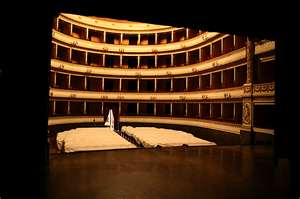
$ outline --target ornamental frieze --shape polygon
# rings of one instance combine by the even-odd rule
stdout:
[[[153,54],[154,53],[157,53],[159,51],[156,49],[152,49]]]
[[[244,93],[247,93],[251,92],[251,86],[245,86],[244,89]]]
[[[76,98],[76,94],[70,94],[70,98]]]
[[[99,97],[102,99],[108,99],[108,96],[103,95]]]
[[[78,42],[76,41],[74,41],[70,44],[73,46],[77,46],[78,44]]]
[[[264,84],[258,84],[254,85],[253,90],[254,95],[265,96],[274,95],[275,89],[275,84],[273,83],[268,83]]]
[[[199,70],[196,68],[192,68],[192,72],[197,72]]]
[[[186,96],[179,96],[179,99],[182,100],[186,100]]]
[[[150,100],[156,100],[157,98],[153,96],[152,97],[151,95]]]
[[[208,95],[202,95],[202,99],[208,99]]]
[[[117,99],[124,99],[124,96],[117,96]]]
[[[92,73],[92,69],[87,69],[85,73],[89,74]]]
[[[168,75],[172,75],[172,72],[168,71],[165,73]]]
[[[61,63],[58,67],[58,68],[63,69],[64,69],[64,65],[62,64]]]
[[[231,98],[231,94],[229,93],[224,93],[224,98],[226,99],[230,99]]]

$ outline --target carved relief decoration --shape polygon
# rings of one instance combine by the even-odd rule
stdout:
[[[254,95],[265,96],[274,95],[275,93],[275,87],[274,83],[269,83],[265,84],[262,84],[254,85],[253,91]]]
[[[202,99],[208,99],[208,95],[202,95]]]
[[[179,96],[179,99],[182,100],[186,100],[186,96]]]
[[[156,100],[157,98],[153,96],[152,97],[151,95],[150,100]]]
[[[251,107],[250,103],[244,103],[243,106],[243,123],[246,124],[250,124],[250,115],[251,117],[250,113],[251,114],[250,110],[251,112]]]
[[[229,93],[224,93],[224,98],[226,99],[230,99],[231,98],[231,94]]]
[[[70,98],[75,98],[76,96],[76,94],[70,94]]]
[[[74,41],[70,44],[73,46],[77,46],[78,44],[78,42],[76,41]]]

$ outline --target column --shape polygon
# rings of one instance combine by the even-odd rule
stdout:
[[[212,44],[210,44],[210,60],[212,57]]]
[[[68,99],[67,108],[67,113],[69,116],[70,112],[70,101]]]
[[[138,36],[137,44],[140,45],[141,37],[141,35],[139,33]]]
[[[155,68],[157,68],[157,65],[158,59],[157,55],[155,55]]]
[[[212,117],[212,103],[210,103],[210,120]]]
[[[121,102],[119,102],[119,115],[121,115]]]
[[[156,32],[155,34],[155,44],[157,44],[158,40],[158,36]]]
[[[56,113],[56,100],[53,100],[53,115],[57,114]]]
[[[174,79],[172,77],[171,79],[171,93],[173,90],[173,83]]]
[[[86,101],[84,101],[84,107],[83,114],[86,115],[87,114],[86,111]]]
[[[137,92],[139,92],[139,89],[140,79],[137,79]]]
[[[154,92],[157,92],[157,79],[155,77],[154,82]]]
[[[84,89],[87,90],[87,76],[84,76]]]
[[[156,116],[156,103],[154,103],[154,116]]]
[[[201,75],[199,75],[199,90],[201,90]]]
[[[188,77],[186,77],[186,91],[188,91]]]
[[[69,61],[73,60],[72,59],[72,48],[69,48]]]
[[[123,44],[123,33],[121,33],[120,38],[120,44]]]
[[[88,36],[89,30],[87,27],[86,34],[86,40],[89,40]]]
[[[120,78],[119,83],[119,91],[122,91],[122,78]]]
[[[174,31],[172,29],[171,34],[171,42],[174,42]]]
[[[56,74],[58,73],[54,72],[53,75],[54,73],[54,87],[56,87]]]
[[[171,54],[171,66],[175,65],[174,64],[174,59],[173,61],[174,57],[174,54]]]
[[[224,114],[223,112],[224,110],[224,106],[223,108],[224,104],[225,103],[221,103],[221,119],[225,119],[223,118]]]
[[[69,74],[68,79],[68,87],[70,90],[71,86],[71,74]]]
[[[139,102],[137,102],[137,115],[139,115]]]
[[[120,55],[120,64],[119,62],[120,68],[122,68],[122,63],[123,57],[124,56]]]
[[[103,35],[103,42],[106,43],[106,32],[104,30]]]
[[[221,73],[221,88],[223,88],[224,78],[224,70],[222,70]]]
[[[223,54],[224,48],[224,41],[225,40],[221,39],[221,54]]]
[[[201,62],[201,48],[199,48],[199,62]]]
[[[233,103],[233,119],[235,122],[236,116],[236,103]]]
[[[186,102],[185,104],[185,115],[187,118],[188,114],[188,106]]]
[[[247,38],[246,47],[247,69],[247,80],[245,84],[243,85],[244,87],[243,101],[242,126],[241,133],[240,131],[241,137],[241,144],[255,144],[255,133],[253,130],[253,95],[252,97],[253,88],[252,90],[253,76],[254,58],[255,48],[254,41],[248,37]]]
[[[201,116],[201,103],[199,103],[199,110],[198,115],[200,119]]]
[[[249,84],[253,83],[253,74],[254,62],[255,50],[255,46],[253,41],[249,39],[249,36],[247,39],[246,54],[247,58],[247,79],[246,83]]]
[[[189,30],[190,29],[186,28],[186,39],[189,39]]]
[[[137,68],[140,68],[140,56],[137,56]]]
[[[212,88],[212,73],[210,73],[210,88]]]
[[[87,66],[88,62],[88,52],[86,50],[85,55],[85,63]]]
[[[172,112],[173,108],[173,105],[174,104],[170,103],[170,116],[174,115],[173,114],[173,110]]]
[[[56,45],[55,43],[55,51],[54,58],[57,59],[58,47],[57,43]]]
[[[70,23],[70,34],[72,37],[73,29],[73,25],[74,24]]]
[[[236,35],[233,35],[233,44],[235,50],[236,48]]]
[[[104,86],[105,88],[104,84],[105,78],[103,76],[102,81],[102,91],[104,91]]]
[[[188,52],[186,52],[186,65],[190,64],[189,63],[189,59]]]
[[[234,67],[233,69],[234,71],[234,75],[233,77],[234,79],[233,78],[234,86],[236,85],[236,67]]]
[[[104,112],[104,102],[101,102],[101,113],[103,116]]]
[[[102,59],[103,57],[102,62],[102,66],[105,66],[105,54],[103,54]]]

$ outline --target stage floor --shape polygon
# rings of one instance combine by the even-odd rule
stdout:
[[[160,148],[151,148],[98,151],[92,152],[82,152],[66,154],[51,154],[49,164],[49,173],[47,189],[48,199],[65,198],[82,198],[97,199],[101,198],[110,199],[143,199],[174,198],[178,199],[187,198],[194,198],[217,199],[223,198],[238,199],[261,199],[273,199],[286,198],[288,189],[288,160],[279,160],[278,167],[275,168],[272,157],[272,146],[203,146],[201,147],[182,147]]]

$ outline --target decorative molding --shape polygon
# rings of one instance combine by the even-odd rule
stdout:
[[[229,93],[224,93],[224,98],[226,99],[230,99],[231,98],[231,94]]]
[[[179,99],[182,100],[186,100],[186,96],[179,96]]]
[[[72,94],[74,93],[70,94],[70,98],[76,98],[76,94]]]
[[[100,99],[108,99],[108,96],[104,95],[102,95],[101,94]]]
[[[74,41],[70,44],[75,47],[76,46],[78,46],[78,42],[76,41]]]
[[[170,76],[172,75],[172,72],[171,71],[167,71],[166,74]]]
[[[274,96],[275,94],[275,83],[266,83],[262,84],[255,84],[253,87],[253,95],[256,96]]]
[[[157,100],[157,97],[153,96],[152,97],[151,95],[150,100]]]
[[[208,99],[208,95],[202,95],[202,99],[206,99],[204,100]]]
[[[59,64],[58,68],[60,69],[64,69],[64,65],[63,64]]]

